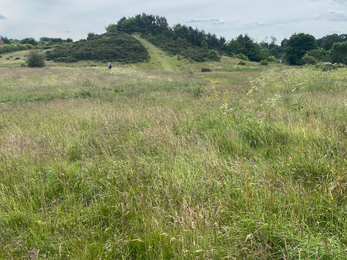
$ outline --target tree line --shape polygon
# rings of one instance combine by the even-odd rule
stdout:
[[[274,36],[259,43],[248,35],[240,35],[233,39],[227,41],[224,37],[218,37],[214,34],[207,33],[203,30],[180,24],[170,27],[165,17],[154,15],[148,15],[143,13],[129,18],[123,17],[116,22],[105,27],[107,32],[116,31],[122,31],[129,34],[138,33],[171,54],[177,54],[182,44],[191,51],[182,52],[183,56],[187,56],[187,53],[191,53],[191,59],[203,61],[207,59],[192,54],[195,53],[194,46],[205,49],[216,50],[221,56],[221,54],[253,61],[259,61],[264,60],[273,61],[281,58],[291,65],[299,65],[321,61],[326,61],[347,63],[347,61],[343,54],[347,39],[347,34],[336,34],[328,35],[318,39],[309,34],[299,33],[295,33],[288,39],[283,39],[280,45],[275,44],[277,40]],[[167,40],[167,44],[163,43]]]
[[[116,22],[106,26],[106,33],[122,32],[128,34],[139,33],[145,38],[171,55],[179,55],[185,58],[200,62],[208,60],[219,60],[221,55],[225,55],[236,58],[258,62],[262,60],[277,61],[281,58],[282,60],[291,65],[313,64],[318,62],[327,61],[334,63],[347,63],[347,34],[337,34],[327,35],[321,38],[317,39],[312,35],[303,33],[295,33],[288,39],[283,39],[280,45],[276,44],[277,40],[274,36],[259,43],[246,34],[242,34],[231,40],[227,40],[223,37],[217,37],[215,34],[207,33],[203,30],[180,24],[170,27],[165,17],[154,15],[148,15],[144,13],[129,18],[123,17]],[[19,40],[2,37],[6,45],[18,45],[9,47],[0,46],[0,53],[7,52],[16,49],[27,48],[38,48],[42,47],[47,49],[73,43],[71,38],[64,39],[58,38],[41,37],[38,42],[33,38],[27,38]],[[86,41],[91,41],[99,37],[97,34],[89,33]],[[92,55],[81,55],[74,59],[80,59],[85,56],[95,57]],[[78,49],[82,48],[83,44]]]

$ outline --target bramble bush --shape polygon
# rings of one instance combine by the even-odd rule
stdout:
[[[268,65],[268,61],[266,60],[261,60],[260,63],[260,65]]]

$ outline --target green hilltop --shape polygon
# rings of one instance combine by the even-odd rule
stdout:
[[[72,43],[59,46],[50,51],[47,51],[46,55],[47,59],[53,60],[59,62],[74,62],[80,60],[96,60],[105,61],[109,60],[127,63],[131,63],[145,61],[149,59],[148,53],[145,47],[133,37],[123,32],[109,32],[101,35],[89,34],[87,40],[82,40]]]

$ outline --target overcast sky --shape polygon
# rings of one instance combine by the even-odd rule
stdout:
[[[143,0],[62,0],[0,0],[0,34],[9,38],[22,39],[28,37],[33,37],[37,39],[41,37],[50,37],[71,38],[75,40],[86,38],[89,32],[104,33],[107,25],[111,23],[116,23],[122,16],[131,17],[142,13],[158,15],[166,17],[170,26],[180,23],[224,37],[229,40],[241,34],[248,34],[259,42],[270,36],[275,36],[279,42],[285,38],[289,38],[295,32],[309,33],[319,38],[328,34],[339,33],[347,33],[347,0],[292,0],[288,1],[274,0],[175,0],[171,1]]]

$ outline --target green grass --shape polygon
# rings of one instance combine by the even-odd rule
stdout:
[[[347,70],[343,69],[329,72],[316,71],[309,68],[237,72],[215,71],[216,67],[229,68],[238,63],[235,59],[223,58],[221,62],[185,65],[196,74],[176,71],[142,70],[141,64],[114,67],[111,72],[102,68],[90,68],[87,63],[78,63],[68,68],[53,64],[43,69],[15,68],[1,68],[0,75],[0,259],[345,259],[347,242],[346,201],[347,166],[346,159]],[[200,66],[211,67],[214,71],[200,74]]]

